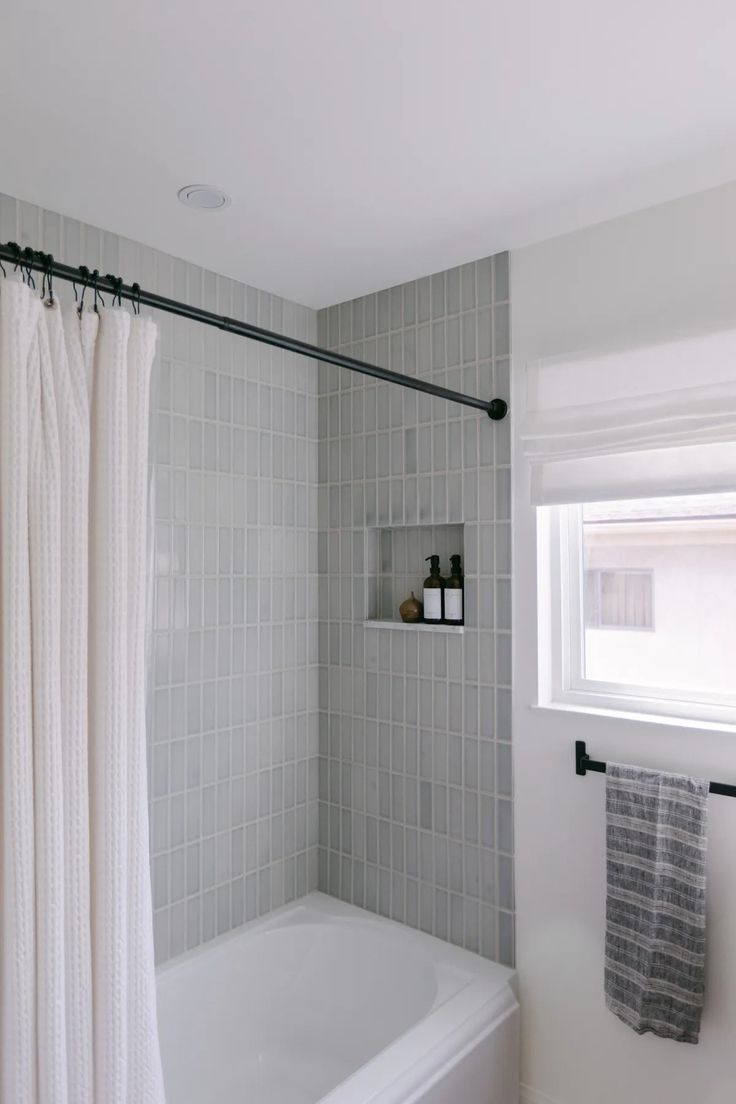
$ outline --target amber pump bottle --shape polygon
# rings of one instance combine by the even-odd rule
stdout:
[[[464,583],[460,555],[454,555],[450,557],[451,569],[451,576],[445,581],[444,600],[444,622],[449,625],[464,625]]]
[[[430,575],[425,579],[423,592],[424,622],[442,624],[444,613],[444,590],[445,580],[441,577],[439,569],[439,555],[432,555],[426,558],[430,563]]]

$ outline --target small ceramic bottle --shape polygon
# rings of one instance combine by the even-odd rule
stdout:
[[[464,625],[464,582],[462,572],[460,555],[454,555],[450,557],[451,569],[451,576],[445,581],[444,600],[444,622],[449,625]]]
[[[425,579],[423,593],[424,621],[429,623],[441,624],[444,616],[444,604],[443,600],[444,590],[444,579],[440,576],[438,555],[432,555],[426,558],[430,563],[430,575]]]

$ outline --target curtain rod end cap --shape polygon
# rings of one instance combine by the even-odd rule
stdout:
[[[508,405],[503,399],[495,398],[489,402],[487,412],[490,419],[496,421],[502,420],[506,416],[508,409]]]

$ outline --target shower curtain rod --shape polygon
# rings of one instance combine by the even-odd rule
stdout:
[[[198,322],[300,355],[314,359],[483,411],[494,421],[502,420],[507,412],[507,402],[496,397],[489,401],[440,386],[416,377],[412,377],[235,319],[143,290],[137,284],[125,285],[121,278],[110,274],[104,276],[83,266],[75,268],[58,262],[49,254],[11,243],[0,244],[0,261],[4,260],[29,273],[33,270],[43,273],[47,282],[57,278],[96,292],[108,294],[119,301],[124,298],[138,306],[143,305]]]

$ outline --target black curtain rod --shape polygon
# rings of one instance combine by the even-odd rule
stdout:
[[[22,249],[15,243],[0,244],[0,258],[28,272],[32,270],[43,272],[46,277],[74,283],[111,296],[195,321],[300,355],[314,359],[483,411],[494,421],[502,420],[507,412],[507,404],[503,399],[495,398],[489,401],[449,389],[418,378],[391,371],[387,369],[225,316],[142,290],[137,284],[125,285],[119,277],[108,275],[104,276],[83,266],[76,268],[57,262],[51,255],[29,248]]]
[[[587,753],[585,741],[575,741],[575,766],[576,774],[584,776],[589,771],[605,773],[607,764],[601,761],[592,760]],[[709,786],[709,792],[725,796],[736,797],[736,785],[710,781]]]

